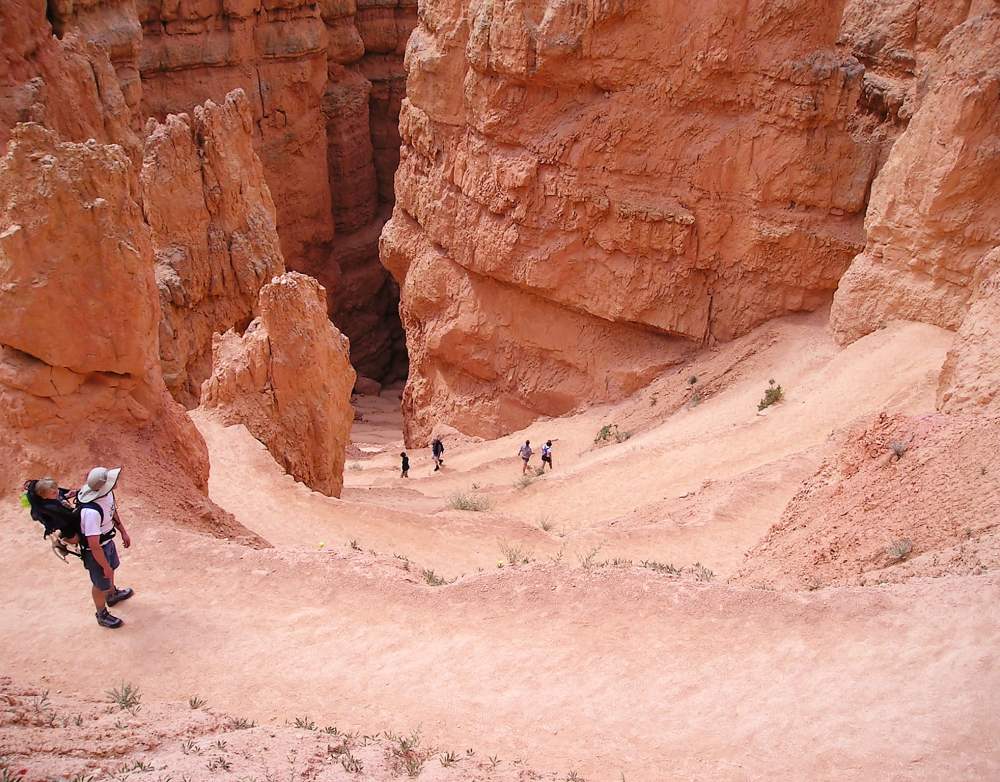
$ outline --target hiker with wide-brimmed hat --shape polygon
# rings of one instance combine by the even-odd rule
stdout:
[[[118,515],[113,491],[117,483],[122,468],[94,467],[88,475],[87,481],[76,494],[80,519],[80,539],[84,565],[90,574],[97,621],[102,627],[117,628],[123,624],[121,619],[110,614],[107,608],[133,596],[132,588],[118,588],[114,581],[114,574],[120,563],[114,539],[116,533],[120,533],[124,547],[129,548],[131,543],[130,538]]]

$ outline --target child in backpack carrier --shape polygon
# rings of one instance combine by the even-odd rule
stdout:
[[[24,486],[32,517],[43,524],[44,530],[43,536],[50,541],[54,553],[65,561],[68,555],[81,556],[78,545],[79,541],[79,527],[73,502],[78,492],[60,487],[54,479],[47,477],[37,480],[27,481]]]

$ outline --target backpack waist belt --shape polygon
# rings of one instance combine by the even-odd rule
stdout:
[[[116,528],[114,528],[106,533],[101,534],[99,538],[99,542],[101,546],[110,541],[116,537]],[[80,545],[81,551],[89,550],[86,541],[86,536],[80,534]]]

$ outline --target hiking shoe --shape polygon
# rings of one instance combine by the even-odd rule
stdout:
[[[106,599],[106,606],[113,606],[133,596],[134,592],[132,588],[125,588],[123,589],[118,589],[113,593],[109,594]]]
[[[113,629],[117,628],[123,625],[123,621],[121,619],[110,614],[106,607],[102,611],[95,613],[97,622],[100,626]]]

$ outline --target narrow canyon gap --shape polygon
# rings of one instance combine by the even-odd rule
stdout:
[[[100,0],[88,3],[48,3],[48,15],[58,36],[76,34],[107,49],[138,132],[150,116],[162,122],[169,113],[189,113],[208,98],[220,104],[231,90],[241,88],[249,99],[254,145],[261,159],[277,213],[277,229],[287,267],[314,276],[327,289],[329,317],[351,339],[351,360],[358,373],[386,384],[405,379],[407,372],[406,346],[398,314],[398,287],[378,261],[378,236],[393,206],[393,179],[399,155],[398,116],[404,92],[403,52],[416,18],[416,0],[295,0],[180,4],[163,0]],[[188,385],[195,385],[208,377],[204,365]],[[198,402],[189,394],[178,399],[189,406]]]

